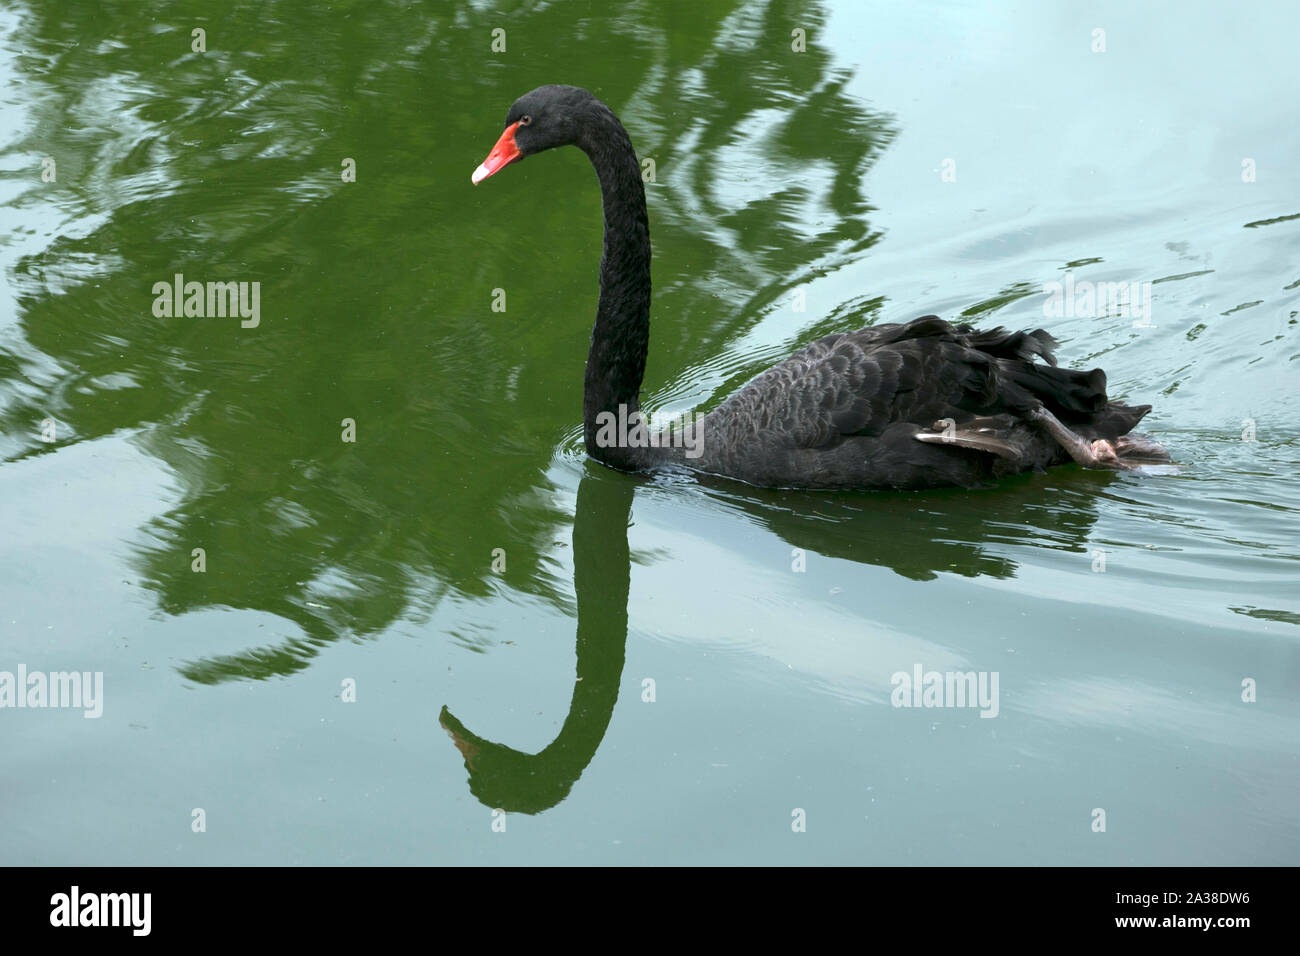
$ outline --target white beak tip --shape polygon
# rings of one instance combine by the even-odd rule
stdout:
[[[486,168],[486,165],[481,163],[475,170],[471,177],[471,182],[476,185],[490,175],[490,171]]]

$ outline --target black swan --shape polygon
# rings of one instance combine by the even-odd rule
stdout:
[[[771,487],[918,488],[979,485],[998,477],[1073,461],[1090,468],[1126,469],[1169,458],[1158,442],[1130,431],[1150,410],[1150,405],[1128,406],[1107,400],[1105,372],[1057,368],[1053,352],[1058,343],[1044,331],[977,330],[929,315],[904,324],[886,324],[820,338],[758,376],[699,421],[672,433],[650,433],[641,416],[639,398],[648,348],[651,250],[641,169],[628,134],[611,109],[585,89],[548,84],[522,96],[510,107],[502,136],[471,177],[475,184],[524,157],[559,146],[576,145],[593,162],[602,192],[604,231],[597,311],[585,373],[584,436],[587,452],[602,463],[629,472],[670,464]]]

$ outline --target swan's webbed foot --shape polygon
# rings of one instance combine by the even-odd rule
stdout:
[[[1115,442],[1116,453],[1122,458],[1128,460],[1143,460],[1149,462],[1165,463],[1170,461],[1170,455],[1163,445],[1154,439],[1147,435],[1132,432],[1118,438]]]
[[[1124,443],[1122,438],[1116,442],[1100,439],[1089,442],[1060,421],[1044,407],[1039,407],[1027,416],[1046,430],[1066,451],[1075,462],[1083,467],[1096,469],[1125,470],[1135,467],[1133,463],[1124,460],[1122,449],[1115,447]]]

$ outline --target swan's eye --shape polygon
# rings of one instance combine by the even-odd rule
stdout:
[[[532,117],[529,115],[524,115],[519,121],[520,126],[527,126],[531,125],[532,121]]]

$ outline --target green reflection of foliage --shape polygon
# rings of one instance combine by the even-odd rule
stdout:
[[[404,617],[422,617],[448,593],[486,599],[498,585],[490,569],[492,548],[507,548],[506,586],[564,606],[566,587],[552,579],[543,556],[567,516],[558,513],[546,477],[558,440],[577,420],[600,237],[599,195],[580,154],[539,156],[510,188],[472,189],[467,175],[494,140],[510,101],[541,82],[572,82],[590,87],[622,113],[643,154],[657,159],[658,181],[649,191],[658,265],[649,394],[742,333],[785,290],[865,249],[873,240],[859,180],[890,135],[889,124],[843,94],[844,76],[817,42],[822,13],[792,2],[499,6],[401,3],[261,4],[45,0],[21,12],[15,63],[31,84],[31,126],[7,152],[58,157],[58,185],[26,191],[16,202],[58,225],[47,245],[21,260],[13,277],[23,349],[0,352],[0,423],[10,457],[39,453],[33,424],[50,414],[80,440],[125,430],[173,473],[178,499],[135,543],[141,577],[167,615],[214,607],[261,609],[295,622],[302,634],[279,645],[184,665],[181,672],[200,683],[292,673],[338,636],[376,634]],[[181,272],[191,279],[260,281],[262,321],[256,330],[232,320],[154,318],[151,285]],[[490,30],[506,27],[509,53],[490,53]],[[357,159],[358,182],[344,185],[338,174],[344,157]],[[808,52],[790,51],[792,25],[809,31]],[[207,549],[208,573],[190,573],[190,550]],[[490,312],[491,291],[508,289],[508,313]],[[340,442],[341,419],[357,420],[358,442]],[[190,51],[192,28],[207,29],[207,53]]]

